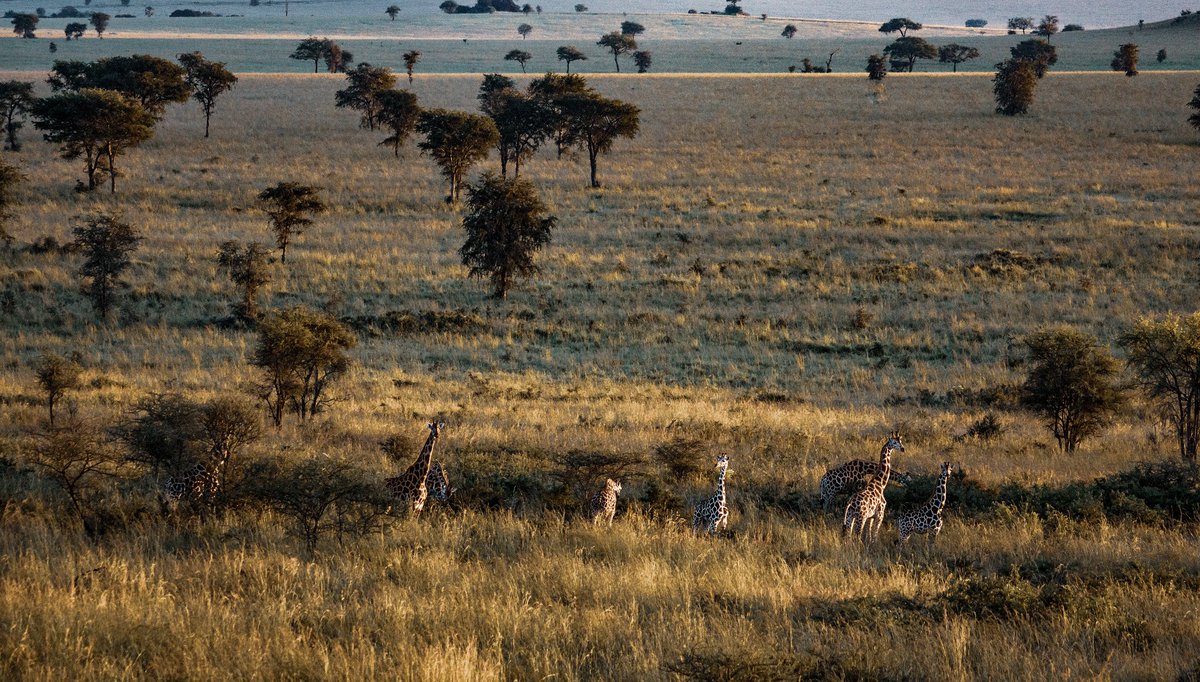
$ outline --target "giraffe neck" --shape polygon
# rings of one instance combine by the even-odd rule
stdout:
[[[940,477],[934,493],[930,500],[929,505],[932,510],[939,513],[945,505],[947,494],[947,481],[948,475],[944,473]]]
[[[876,476],[875,483],[875,487],[879,494],[882,494],[890,478],[890,449],[886,444],[880,454],[879,469]]]
[[[423,479],[428,476],[428,473],[431,467],[433,450],[437,440],[437,435],[432,430],[415,462],[408,470],[415,473]]]
[[[714,497],[722,505],[725,503],[726,495],[725,485],[726,469],[721,469],[719,473],[716,490],[716,493]]]

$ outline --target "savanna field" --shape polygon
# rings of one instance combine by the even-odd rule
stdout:
[[[1186,122],[1197,73],[1049,73],[1026,117],[996,116],[989,75],[888,75],[881,98],[862,75],[587,75],[592,88],[640,107],[641,133],[599,158],[600,189],[588,188],[587,155],[559,159],[546,147],[520,169],[559,221],[537,261],[542,271],[499,300],[461,264],[462,210],[445,204],[446,181],[410,141],[397,157],[353,113],[333,106],[345,76],[247,74],[218,102],[209,140],[196,103],[170,106],[153,139],[120,158],[117,192],[76,193],[83,168],[26,128],[22,152],[4,155],[29,177],[18,189],[13,248],[0,253],[0,670],[5,679],[618,679],[1195,679],[1200,673],[1200,560],[1196,529],[1200,475],[1180,461],[1169,421],[1137,392],[1107,426],[1069,455],[1017,398],[1029,368],[1023,338],[1050,325],[1071,325],[1122,356],[1118,340],[1138,319],[1197,310],[1200,134]],[[314,458],[350,464],[380,486],[417,456],[431,418],[446,422],[436,453],[457,490],[450,504],[325,532],[312,551],[277,508],[245,502],[204,515],[160,512],[155,474],[129,463],[91,481],[82,515],[33,460],[44,439],[46,407],[32,368],[47,351],[76,359],[83,368],[81,388],[68,392],[57,417],[80,432],[109,434],[154,393],[200,401],[247,393],[256,330],[232,319],[238,292],[214,259],[223,240],[272,240],[255,195],[281,180],[316,186],[329,207],[293,244],[259,299],[267,311],[303,304],[341,318],[358,342],[326,408],[305,423],[287,416],[231,462],[232,488],[252,489],[255,472]],[[887,488],[889,518],[876,545],[841,539],[841,508],[823,512],[816,491],[825,469],[849,459],[874,459],[893,430],[905,439],[891,461],[912,480]],[[81,217],[112,213],[144,233],[112,318],[102,323],[80,291],[79,255],[47,245],[69,243]],[[897,547],[894,513],[925,502],[945,461],[954,464],[940,538]],[[418,74],[411,86],[423,106],[477,111],[478,74]],[[728,455],[729,528],[708,538],[690,532],[692,506],[713,491],[716,456]],[[615,470],[624,484],[612,528],[586,518],[583,502]],[[494,155],[468,176],[499,167]]]

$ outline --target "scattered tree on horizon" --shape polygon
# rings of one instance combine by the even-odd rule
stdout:
[[[32,106],[35,100],[33,83],[24,81],[12,80],[0,82],[0,115],[3,119],[4,125],[4,150],[20,151],[21,145],[17,139],[17,131],[23,127],[23,122],[17,117],[28,112]]]
[[[378,99],[380,94],[394,89],[397,78],[390,68],[373,66],[365,61],[347,74],[347,87],[335,93],[336,108],[348,108],[361,112],[360,127],[375,131],[381,107]]]
[[[32,39],[36,38],[35,32],[39,19],[38,14],[26,13],[17,13],[12,16],[13,33],[25,39]]]
[[[288,58],[303,61],[313,61],[314,65],[314,69],[313,73],[318,73],[320,63],[326,53],[327,39],[321,39],[314,36],[311,36],[301,41],[289,56]]]
[[[1035,26],[1033,17],[1013,17],[1008,20],[1007,26],[1009,30],[1014,31],[1020,30],[1022,34],[1025,34]]]
[[[1160,49],[1157,53],[1156,58],[1158,63],[1164,63],[1167,59],[1167,53],[1166,49]]]
[[[1059,18],[1055,15],[1045,15],[1041,20],[1037,26],[1035,33],[1042,36],[1048,41],[1055,34],[1059,32]]]
[[[443,109],[431,109],[421,113],[416,130],[426,138],[418,143],[418,147],[431,156],[441,169],[443,176],[449,180],[450,186],[446,202],[452,204],[458,201],[465,173],[475,164],[487,158],[491,149],[499,140],[499,133],[493,121],[487,116]]]
[[[240,289],[242,300],[235,308],[235,316],[250,323],[259,317],[257,298],[259,291],[271,281],[269,250],[257,241],[244,245],[235,240],[229,240],[220,245],[216,260],[219,267],[225,270],[231,281]]]
[[[93,27],[96,32],[99,39],[103,39],[103,34],[107,29],[111,16],[102,12],[95,12],[90,15],[89,22]]]
[[[1033,67],[1036,77],[1042,79],[1050,67],[1057,63],[1057,52],[1055,46],[1044,40],[1033,39],[1024,41],[1009,49],[1013,59],[1030,63]]]
[[[647,50],[641,50],[639,51],[635,51],[632,55],[633,61],[638,70],[638,73],[646,73],[651,68],[652,62],[652,52]]]
[[[957,65],[979,57],[980,53],[978,49],[951,43],[938,48],[939,63],[951,63],[953,66],[953,72],[957,72]]]
[[[66,61],[55,60],[48,81],[54,91],[80,91],[90,88],[101,89],[122,94],[137,101],[157,121],[163,119],[167,104],[187,102],[193,90],[186,80],[187,73],[183,66],[159,57],[135,54],[130,56],[105,57],[92,62]]]
[[[621,34],[635,38],[645,32],[645,27],[639,23],[629,20],[621,22],[620,29]]]
[[[115,167],[115,159],[129,149],[153,137],[155,118],[137,101],[112,90],[84,89],[77,92],[66,92],[37,100],[31,108],[35,128],[42,130],[47,141],[61,145],[60,153],[64,159],[84,158],[88,192],[98,187],[98,176],[103,172],[109,176],[111,193],[115,193],[115,179],[119,174]]]
[[[70,22],[65,25],[64,30],[65,39],[69,41],[73,39],[78,40],[82,38],[86,32],[87,28],[87,24],[79,22]]]
[[[612,53],[617,72],[620,72],[619,56],[629,53],[637,49],[637,44],[634,38],[615,31],[601,37],[596,44],[607,49]]]
[[[88,280],[83,289],[101,319],[107,319],[114,303],[115,293],[121,286],[120,277],[131,264],[131,255],[137,248],[143,237],[136,229],[112,216],[100,214],[92,216],[73,229],[75,249],[85,257],[80,267],[80,275]]]
[[[260,192],[257,197],[261,209],[268,215],[270,227],[275,237],[276,245],[281,253],[281,263],[286,263],[286,251],[293,238],[301,234],[313,221],[309,216],[327,211],[327,206],[319,197],[317,188],[292,182],[281,182]]]
[[[588,11],[588,7],[584,4],[580,3],[573,6],[576,13],[583,13]]]
[[[379,108],[377,120],[380,127],[388,130],[392,133],[379,144],[383,146],[392,146],[395,157],[399,157],[400,148],[413,132],[421,112],[417,96],[410,91],[388,90],[375,95]]]
[[[1121,45],[1115,53],[1111,63],[1112,70],[1117,71],[1123,71],[1127,77],[1137,76],[1138,72],[1137,66],[1139,55],[1139,47],[1135,44],[1127,43]]]
[[[798,31],[797,27],[793,24],[787,24],[782,31],[781,35],[786,38],[791,40],[796,35]]]
[[[1018,59],[1010,59],[996,65],[997,72],[993,79],[993,91],[997,103],[996,112],[1005,115],[1011,116],[1025,114],[1032,103],[1037,83],[1036,66],[1031,62]]]
[[[901,37],[882,50],[893,62],[905,64],[909,73],[913,72],[917,59],[934,59],[939,56],[937,48],[920,37]]]
[[[561,46],[557,48],[557,57],[559,61],[565,61],[567,65],[567,73],[570,74],[570,66],[572,61],[586,61],[588,58],[584,53],[574,46]]]
[[[922,29],[923,25],[908,18],[893,18],[881,25],[878,31],[886,35],[898,32],[902,38],[906,37],[907,31],[916,31]]]
[[[1119,384],[1119,365],[1112,355],[1088,334],[1070,328],[1062,327],[1034,332],[1023,341],[1028,350],[1030,368],[1022,388],[1022,404],[1044,419],[1051,430],[1062,452],[1073,453],[1083,440],[1104,428],[1124,401]]]
[[[401,8],[398,6],[393,4],[388,6],[385,10],[385,14],[387,14],[394,23],[397,15],[401,12]]]
[[[1185,316],[1170,314],[1158,320],[1146,318],[1139,321],[1122,337],[1120,343],[1127,352],[1129,366],[1137,376],[1142,388],[1151,399],[1167,409],[1176,435],[1180,457],[1185,462],[1196,463],[1198,442],[1200,444],[1200,312]]]
[[[415,66],[420,60],[422,53],[417,50],[411,50],[403,53],[403,60],[405,67],[408,80],[410,84],[413,82],[413,74]]]
[[[192,90],[192,97],[201,104],[205,117],[205,138],[209,137],[211,116],[215,109],[215,101],[222,94],[230,90],[237,83],[238,78],[226,68],[225,63],[208,61],[200,52],[178,54],[178,59],[185,69],[185,81]]]
[[[523,73],[526,72],[525,64],[532,59],[532,55],[530,53],[517,49],[513,49],[505,55],[504,60],[509,61],[515,61],[519,63]]]
[[[506,179],[486,171],[477,183],[467,186],[467,209],[462,222],[467,238],[460,250],[463,265],[469,266],[469,277],[486,277],[491,281],[494,297],[503,301],[517,278],[529,278],[540,271],[533,257],[549,242],[557,219],[549,215],[531,183],[520,178]]]
[[[521,23],[517,28],[517,32],[521,36],[523,40],[527,39],[529,35],[533,32],[533,28],[530,24],[526,23]]]

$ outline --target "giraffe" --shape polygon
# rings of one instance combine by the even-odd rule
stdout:
[[[416,515],[422,511],[428,495],[427,479],[431,468],[432,454],[444,423],[434,421],[427,424],[430,433],[417,459],[401,475],[384,480],[385,484],[392,495],[403,505],[411,504],[411,509]]]
[[[726,527],[728,519],[728,509],[726,503],[726,492],[725,481],[729,460],[727,456],[722,455],[716,459],[716,466],[719,472],[715,494],[696,505],[692,523],[693,530],[697,532],[715,533],[716,529]]]
[[[873,477],[878,472],[878,463],[865,460],[851,460],[828,470],[821,478],[819,484],[821,501],[823,510],[828,511],[836,495],[848,486],[865,478]],[[912,477],[908,472],[893,472],[892,479],[906,486]]]
[[[897,520],[899,535],[898,545],[904,545],[911,535],[919,533],[924,534],[929,533],[929,544],[933,544],[939,534],[943,524],[941,516],[947,497],[947,483],[952,467],[949,462],[943,462],[941,472],[934,493],[924,505],[904,512],[898,515]]]
[[[845,511],[843,525],[843,536],[858,534],[860,538],[875,540],[882,522],[886,508],[884,493],[891,471],[890,455],[893,450],[904,451],[904,447],[899,433],[893,432],[881,450],[877,473],[870,479],[865,487],[852,495]]]
[[[621,484],[610,478],[605,481],[605,487],[593,495],[590,501],[589,510],[594,525],[602,519],[606,519],[610,527],[616,510],[618,494],[623,490]]]
[[[182,471],[177,471],[167,477],[163,483],[162,500],[170,508],[176,508],[181,502],[189,502],[200,505],[211,504],[220,492],[224,476],[224,469],[232,453],[230,449],[217,449],[208,455],[207,460],[201,459]]]
[[[434,460],[431,465],[429,473],[426,480],[426,487],[428,491],[428,497],[442,504],[449,504],[450,499],[457,489],[449,484],[449,479],[444,464],[439,460]]]

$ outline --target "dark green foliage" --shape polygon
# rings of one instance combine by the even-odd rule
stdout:
[[[304,61],[312,60],[314,64],[314,73],[318,72],[320,63],[326,53],[330,41],[327,39],[322,39],[311,36],[300,42],[288,58]]]
[[[540,271],[533,258],[549,241],[557,219],[549,215],[531,183],[521,179],[508,180],[486,172],[475,185],[468,186],[467,211],[462,224],[468,238],[460,249],[463,264],[470,267],[470,276],[490,278],[495,298],[503,299],[518,278],[528,278]]]
[[[1156,57],[1156,61],[1161,64],[1167,60],[1167,53],[1166,49],[1160,49],[1157,53]]]
[[[646,49],[633,52],[632,57],[635,65],[638,69],[638,73],[645,73],[651,68],[652,62],[652,53]]]
[[[385,10],[385,14],[389,16],[392,21],[395,21],[397,15],[400,13],[401,9],[399,6],[393,4],[388,6]]]
[[[1010,49],[1013,60],[1028,62],[1033,66],[1037,78],[1042,78],[1050,67],[1057,62],[1057,49],[1046,40],[1025,40]]]
[[[562,105],[563,100],[570,95],[587,93],[589,89],[583,77],[577,74],[571,75],[552,74],[548,73],[544,77],[532,80],[528,89],[529,93],[540,101],[548,108],[554,121],[551,136],[555,143],[558,158],[562,158],[565,152],[575,144],[572,134],[571,121]]]
[[[46,397],[49,424],[52,429],[55,423],[55,407],[67,391],[77,389],[82,369],[76,362],[53,353],[44,353],[37,359],[34,369],[37,382]]]
[[[271,229],[275,237],[277,246],[281,252],[281,262],[286,264],[286,251],[294,236],[301,234],[314,221],[308,216],[326,211],[327,207],[317,194],[317,188],[292,182],[281,182],[260,192],[257,196],[260,206],[268,216]]]
[[[235,307],[236,315],[243,320],[252,321],[258,318],[257,296],[262,287],[268,284],[272,278],[269,268],[268,250],[261,244],[253,242],[243,246],[238,242],[231,240],[221,244],[216,260],[219,267],[225,270],[231,280],[241,291],[242,301]]]
[[[916,37],[901,37],[882,50],[895,63],[905,63],[908,71],[913,72],[917,59],[933,59],[939,56],[937,48],[923,39]]]
[[[509,160],[514,162],[514,177],[519,176],[521,163],[534,154],[544,141],[552,136],[558,122],[554,108],[543,99],[514,89],[512,80],[498,74],[485,75],[478,97],[481,104],[481,110],[493,120],[499,133],[498,149],[501,163],[501,175],[506,177]]]
[[[35,128],[42,130],[47,141],[60,144],[62,157],[68,159],[84,157],[88,191],[98,187],[98,176],[103,172],[109,176],[111,192],[115,193],[115,180],[118,174],[115,165],[116,158],[129,148],[136,146],[152,137],[155,123],[155,118],[135,100],[109,90],[87,89],[77,92],[68,92],[37,100],[31,108]]]
[[[260,461],[249,478],[253,496],[292,522],[294,531],[301,539],[309,553],[314,553],[321,538],[332,532],[341,537],[358,537],[378,530],[385,524],[391,500],[386,491],[376,484],[370,475],[347,461],[319,455],[293,463],[280,459]]]
[[[395,156],[399,157],[400,148],[413,132],[419,119],[421,111],[416,95],[408,91],[387,90],[377,94],[375,98],[379,108],[377,119],[378,126],[392,133],[379,144],[392,146]]]
[[[1032,102],[1037,84],[1036,68],[1034,63],[1025,60],[1009,59],[997,65],[997,72],[993,79],[993,90],[997,104],[996,113],[1012,116],[1027,113],[1029,107]]]
[[[148,55],[134,55],[103,58],[89,63],[55,61],[49,82],[54,90],[82,90],[88,88],[97,88],[120,93],[139,102],[143,108],[157,119],[162,120],[167,103],[185,103],[192,93],[192,87],[185,79],[187,73],[183,67],[168,60]]]
[[[17,139],[16,133],[24,124],[17,118],[22,114],[28,112],[34,102],[33,83],[22,81],[13,80],[0,82],[0,117],[3,117],[5,139],[4,150],[20,151],[21,146]]]
[[[111,15],[101,12],[93,12],[89,18],[89,22],[93,27],[97,33],[98,38],[102,39],[103,33],[107,30],[109,22],[111,19]]]
[[[525,71],[525,64],[532,58],[531,54],[523,50],[513,49],[506,54],[504,58],[507,61],[517,61],[521,67],[523,74]]]
[[[38,15],[27,13],[18,13],[13,15],[12,20],[14,34],[26,39],[31,39],[36,38],[35,32],[39,19]]]
[[[982,28],[987,26],[989,22],[985,19],[980,19],[976,18],[966,20],[965,26],[969,28]]]
[[[898,32],[903,39],[906,35],[909,30],[920,30],[924,25],[907,18],[893,18],[881,25],[878,30],[882,33],[887,34]]]
[[[281,426],[284,412],[287,408],[298,415],[302,421],[319,413],[330,399],[327,389],[349,369],[348,350],[356,345],[357,340],[345,326],[328,314],[300,306],[267,316],[260,322],[256,345],[249,362],[261,370],[262,376],[255,388],[258,396],[267,405],[275,427]]]
[[[522,36],[522,39],[526,39],[533,31],[533,27],[527,23],[523,23],[518,26],[517,30],[518,34]]]
[[[633,138],[638,134],[640,126],[640,109],[635,105],[618,100],[606,98],[590,90],[583,93],[566,95],[556,100],[556,105],[568,124],[569,138],[588,152],[590,175],[590,185],[595,188],[601,187],[597,176],[597,159],[600,154],[609,152],[618,137]]]
[[[1045,15],[1035,29],[1035,33],[1044,37],[1048,40],[1053,35],[1059,32],[1059,20],[1057,16],[1053,15]]]
[[[573,46],[559,46],[556,52],[558,60],[567,62],[567,74],[570,74],[570,66],[573,61],[585,61],[589,58],[581,51]]]
[[[361,127],[375,130],[382,107],[378,98],[381,93],[393,90],[397,78],[388,67],[374,67],[365,61],[347,74],[348,87],[335,93],[336,107],[353,109],[361,112]]]
[[[439,5],[439,9],[448,14],[452,14],[456,13],[459,6],[454,0],[445,0]]]
[[[1022,34],[1024,34],[1034,27],[1034,19],[1031,17],[1015,17],[1008,20],[1007,26],[1010,31],[1020,30]]]
[[[677,437],[655,448],[655,457],[661,465],[665,466],[670,475],[677,481],[693,477],[711,469],[708,445],[703,441],[696,439],[684,437]]]
[[[440,167],[444,176],[450,181],[450,190],[446,200],[450,203],[458,202],[464,174],[470,167],[487,158],[491,148],[499,142],[499,132],[491,119],[485,116],[463,112],[440,109],[422,111],[415,130],[426,138],[417,144],[424,152],[429,154]]]
[[[156,476],[164,472],[178,472],[200,461],[204,455],[204,416],[200,404],[178,393],[150,394],[137,402],[129,419],[114,429],[115,434],[128,446],[128,460],[149,468]]]
[[[620,32],[621,34],[635,38],[645,32],[644,26],[639,23],[629,20],[621,22]]]
[[[1166,409],[1175,430],[1181,459],[1195,464],[1200,436],[1200,313],[1187,316],[1169,315],[1158,321],[1146,319],[1140,321],[1119,341],[1127,352],[1129,366],[1137,376],[1141,386],[1148,396]]]
[[[957,65],[979,57],[980,53],[978,49],[951,43],[938,48],[938,57],[940,63],[951,63],[953,66],[953,71],[957,72]]]
[[[869,80],[879,82],[883,81],[887,73],[886,59],[880,55],[869,55],[866,70]]]
[[[620,72],[620,66],[619,57],[636,50],[638,46],[635,39],[631,36],[614,31],[601,37],[596,44],[609,50],[613,56],[617,72]]]
[[[78,40],[83,37],[87,29],[87,24],[79,22],[70,22],[65,25],[64,30],[65,39],[69,41],[73,39]]]
[[[798,31],[797,27],[793,24],[787,24],[784,28],[781,33],[782,36],[788,39],[792,39],[796,35]]]
[[[205,117],[205,137],[209,138],[210,120],[215,107],[215,101],[220,95],[229,90],[237,83],[237,77],[227,69],[224,63],[208,61],[200,52],[178,54],[178,59],[185,69],[185,81],[192,90],[192,97],[201,104]]]
[[[422,53],[417,50],[411,50],[404,53],[402,56],[403,61],[405,65],[406,72],[410,85],[413,81],[413,73],[416,65],[420,60]]]
[[[0,241],[4,242],[6,247],[10,246],[14,238],[9,231],[9,224],[14,215],[13,208],[16,202],[15,195],[15,190],[17,186],[26,180],[25,175],[16,167],[8,164],[4,158],[0,157]]]
[[[1062,32],[1077,32],[1085,30],[1083,26],[1075,23],[1065,25],[1062,29]]]
[[[1025,339],[1024,343],[1028,350],[1030,367],[1023,388],[1022,403],[1044,419],[1063,452],[1073,452],[1082,440],[1102,430],[1125,401],[1118,383],[1119,368],[1115,359],[1088,334],[1064,327],[1035,332]]]
[[[105,319],[113,306],[116,291],[121,285],[120,278],[131,263],[131,255],[137,248],[142,239],[141,234],[130,225],[107,215],[97,215],[89,218],[81,225],[74,228],[74,248],[85,257],[80,267],[80,275],[89,280],[82,290],[90,298],[100,318]]]
[[[1139,55],[1139,50],[1137,44],[1127,43],[1121,45],[1115,53],[1110,66],[1115,71],[1124,71],[1127,77],[1131,77],[1138,74],[1137,64]]]

